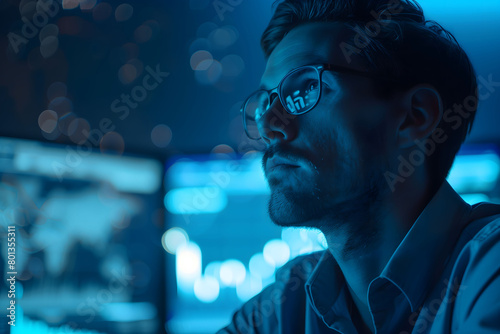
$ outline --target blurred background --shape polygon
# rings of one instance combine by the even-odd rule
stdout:
[[[1,0],[0,5],[0,224],[2,277],[1,308],[8,307],[7,226],[16,226],[16,327],[9,327],[3,315],[0,330],[12,333],[210,333],[227,324],[236,308],[272,282],[274,271],[295,256],[327,247],[323,235],[315,230],[277,228],[267,217],[268,190],[260,165],[260,144],[246,139],[238,109],[246,96],[258,86],[265,63],[258,41],[270,17],[272,0],[160,0],[156,1],[80,0]],[[456,161],[448,180],[469,204],[487,200],[500,203],[499,175],[500,113],[500,2],[496,0],[424,0],[420,2],[429,19],[434,19],[452,32],[468,53],[477,71],[482,98],[472,133]]]

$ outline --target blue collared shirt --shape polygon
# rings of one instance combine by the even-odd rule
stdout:
[[[423,334],[477,334],[500,333],[500,205],[481,203],[470,206],[445,181],[422,212],[391,257],[381,274],[370,282],[366,298],[376,333]],[[341,270],[330,251],[326,250],[295,258],[277,271],[276,281],[246,303],[234,315],[231,323],[217,333],[325,333],[348,334],[358,333],[360,318],[353,310],[353,302]]]

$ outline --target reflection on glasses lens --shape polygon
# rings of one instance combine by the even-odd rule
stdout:
[[[283,82],[281,89],[281,95],[285,102],[285,107],[290,114],[300,114],[311,110],[318,100],[320,87],[319,82],[319,74],[315,68],[306,67],[290,73]]]
[[[289,73],[283,80],[281,84],[281,88],[278,93],[281,102],[287,112],[293,115],[300,115],[312,109],[318,101],[320,94],[320,79],[318,71],[313,67],[303,67]],[[260,139],[260,134],[257,126],[257,122],[270,107],[269,93],[265,90],[260,90],[249,97],[244,106],[244,124],[247,135],[252,139]]]
[[[262,115],[266,112],[269,106],[269,100],[267,91],[260,90],[253,94],[247,101],[244,108],[244,115],[245,129],[249,137],[253,139],[259,139],[260,135],[258,130],[256,121],[258,121]]]

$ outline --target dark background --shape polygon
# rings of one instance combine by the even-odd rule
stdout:
[[[21,44],[18,54],[9,45],[8,32],[21,34],[22,16],[29,17],[34,13],[34,1],[2,1],[0,15],[2,30],[0,37],[0,98],[1,110],[0,135],[34,139],[53,142],[79,144],[84,140],[82,129],[99,129],[99,122],[105,118],[110,119],[114,133],[101,142],[102,150],[114,149],[165,156],[178,152],[210,152],[216,145],[227,144],[237,151],[245,140],[238,112],[241,102],[257,86],[265,64],[259,45],[259,38],[267,23],[271,13],[271,0],[244,0],[231,2],[217,12],[214,1],[194,0],[166,1],[126,1],[134,11],[126,21],[117,21],[117,16],[123,20],[128,12],[122,8],[122,14],[116,14],[121,1],[83,1],[88,5],[65,10],[61,8],[53,18],[49,18],[47,25],[56,25],[59,31],[55,36],[59,46],[54,47],[53,39],[49,37],[44,55],[40,34]],[[496,82],[500,81],[500,22],[500,2],[492,0],[475,1],[425,1],[420,2],[430,19],[436,19],[452,32],[470,55],[478,75]],[[474,128],[468,142],[498,142],[500,93],[492,92],[492,96],[481,103]],[[160,84],[123,119],[123,112],[114,112],[111,103],[123,94],[130,94],[134,86],[141,85],[147,66],[171,73]],[[51,108],[56,111],[58,119],[57,129],[50,133],[42,131],[40,126],[47,117],[38,118],[43,111]],[[193,52],[208,50],[216,61],[199,67],[206,70],[194,71],[191,65]],[[61,89],[51,84],[62,81],[66,88],[66,98],[53,100]],[[153,129],[160,124],[166,125],[156,129],[157,145],[151,139]]]

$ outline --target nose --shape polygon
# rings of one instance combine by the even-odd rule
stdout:
[[[257,121],[257,125],[260,135],[266,144],[269,145],[273,144],[279,141],[292,141],[297,135],[297,124],[295,118],[298,116],[289,114],[282,105],[276,92],[270,95],[270,104],[269,108]]]

